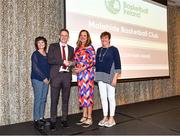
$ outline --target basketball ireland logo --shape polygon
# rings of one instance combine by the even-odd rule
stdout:
[[[121,7],[120,6],[120,1],[118,0],[105,0],[105,4],[107,9],[110,13],[115,14],[119,13]]]

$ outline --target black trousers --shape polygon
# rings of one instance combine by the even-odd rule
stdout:
[[[57,108],[59,100],[60,92],[61,90],[62,92],[62,121],[66,121],[67,120],[68,112],[68,106],[70,93],[71,81],[72,76],[71,73],[64,73],[60,72],[56,77],[57,78],[51,79],[51,106],[50,110],[51,116],[51,120],[52,122],[56,122],[57,114]]]

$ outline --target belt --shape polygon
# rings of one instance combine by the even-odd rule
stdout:
[[[62,71],[59,73],[70,73],[67,71]]]

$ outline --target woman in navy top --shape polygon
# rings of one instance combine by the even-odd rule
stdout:
[[[35,45],[36,51],[34,51],[31,57],[32,66],[31,73],[31,78],[34,95],[34,105],[33,112],[34,126],[38,129],[44,129],[45,122],[44,117],[46,103],[48,91],[49,83],[49,75],[50,67],[47,61],[47,55],[46,50],[47,46],[47,42],[46,38],[42,37],[37,37],[35,40]]]
[[[115,101],[115,88],[117,81],[118,78],[120,74],[121,66],[120,56],[117,48],[113,46],[110,45],[111,34],[108,32],[103,32],[100,37],[101,39],[101,41],[102,47],[98,48],[96,56],[96,79],[95,79],[98,83],[100,95],[103,111],[104,118],[97,124],[101,126],[111,127],[115,125],[116,124],[114,118],[116,102]],[[108,106],[110,110],[109,117],[108,116]],[[109,105],[108,105],[108,101],[109,101]]]

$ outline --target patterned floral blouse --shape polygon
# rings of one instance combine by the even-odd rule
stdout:
[[[95,72],[94,68],[95,64],[95,51],[93,46],[91,45],[87,46],[89,47],[81,48],[77,48],[75,51],[74,60],[76,63],[76,67],[78,68],[85,67],[85,70],[84,70],[77,74],[77,79],[79,94],[79,98],[80,106],[83,107],[88,107],[93,105],[94,104],[93,100],[94,94],[94,80]]]

